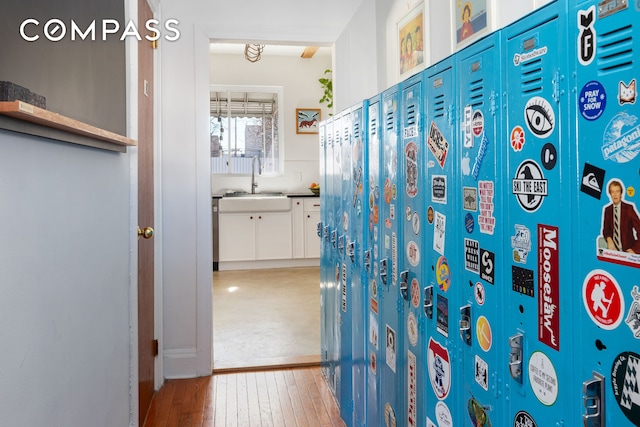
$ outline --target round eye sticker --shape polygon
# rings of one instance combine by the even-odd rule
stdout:
[[[552,106],[546,99],[537,96],[530,99],[525,106],[524,115],[525,121],[530,131],[538,138],[546,138],[552,133],[555,127],[555,115]]]

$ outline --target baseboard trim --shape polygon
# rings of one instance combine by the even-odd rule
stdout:
[[[220,374],[244,372],[255,371],[271,370],[287,368],[287,369],[305,367],[320,366],[320,355],[313,355],[309,356],[300,356],[272,358],[259,359],[249,363],[236,364],[230,363],[214,363],[213,374]]]

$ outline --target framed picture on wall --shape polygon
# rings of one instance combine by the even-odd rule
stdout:
[[[454,47],[454,51],[462,47],[477,39],[488,31],[489,25],[489,21],[488,4],[487,0],[452,0],[453,4],[453,26],[455,34],[453,35]]]
[[[296,132],[298,134],[317,134],[318,132],[319,123],[321,120],[321,109],[302,108],[298,108],[296,111],[296,121],[297,125]]]
[[[398,41],[397,39],[399,80],[402,80],[425,67],[426,57],[424,48],[425,44],[424,36],[425,32],[424,23],[424,3],[422,1],[414,7],[398,22],[397,27]]]

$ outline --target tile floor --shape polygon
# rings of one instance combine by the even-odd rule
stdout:
[[[213,272],[213,336],[214,372],[251,369],[268,366],[309,365],[318,364],[320,360],[320,290],[319,267],[231,271]]]

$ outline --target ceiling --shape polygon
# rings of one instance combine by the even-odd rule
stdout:
[[[307,46],[295,45],[276,45],[266,44],[262,53],[263,57],[270,55],[277,56],[295,56],[300,57]],[[210,44],[210,54],[231,54],[244,55],[245,43],[214,43],[216,42]],[[324,46],[319,48],[315,55],[332,55],[332,47]]]

